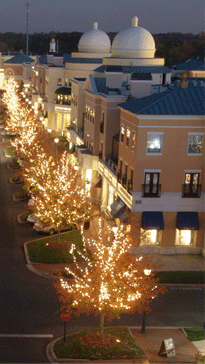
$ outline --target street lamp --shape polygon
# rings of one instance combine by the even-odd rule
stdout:
[[[59,142],[59,138],[55,138],[54,140],[55,144],[55,158],[57,158],[57,143]]]
[[[143,317],[142,326],[141,333],[144,334],[146,333],[146,311],[143,311]],[[144,273],[147,277],[148,276],[151,274],[151,270],[149,269],[144,269]]]
[[[46,122],[42,117],[43,121],[42,119],[43,129],[43,136],[44,134],[44,126]]]

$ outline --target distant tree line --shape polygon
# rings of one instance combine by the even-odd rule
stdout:
[[[197,58],[204,59],[205,32],[195,35],[191,33],[182,33],[175,32],[171,33],[162,33],[153,35],[156,45],[156,57],[166,58],[165,59],[167,66],[182,62],[189,58]],[[49,33],[35,33],[29,35],[29,53],[33,55],[37,54],[40,55],[47,53],[49,50],[49,46],[51,38],[55,37],[57,44],[57,48],[59,52],[68,53],[74,52],[78,50],[77,48],[79,40],[83,33],[78,32],[64,33],[56,32],[58,33],[51,32]],[[13,52],[18,52],[22,49],[25,53],[26,45],[26,34],[6,32],[7,33],[0,33],[0,52],[4,53]],[[112,42],[116,33],[110,32],[108,35]]]

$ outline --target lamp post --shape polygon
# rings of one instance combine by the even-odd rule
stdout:
[[[143,315],[142,326],[141,333],[144,334],[146,333],[146,311],[143,311]],[[147,269],[145,269],[144,272],[145,275],[148,276],[151,274],[151,270]]]
[[[54,140],[55,144],[55,158],[57,158],[57,143],[59,142],[59,138],[55,138]]]
[[[48,130],[49,136],[49,145],[50,143],[50,137],[52,130],[51,128],[46,129]]]
[[[44,135],[44,127],[46,122],[43,118],[42,122],[43,126],[43,137]]]

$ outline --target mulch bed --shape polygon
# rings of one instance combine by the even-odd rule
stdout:
[[[99,333],[90,333],[92,334],[88,334],[82,337],[81,338],[81,342],[85,345],[92,347],[93,347],[109,348],[114,346],[118,344],[117,340],[119,340],[116,336],[109,334],[104,334],[103,337],[100,337]]]

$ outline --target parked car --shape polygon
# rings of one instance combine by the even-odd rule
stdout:
[[[27,220],[28,221],[32,223],[36,223],[39,219],[36,215],[32,213],[33,214],[28,215]]]
[[[47,224],[41,221],[36,221],[38,222],[34,223],[33,229],[39,232],[43,232],[48,234],[53,235],[58,232],[58,230],[56,226],[54,224],[50,225]],[[77,228],[76,224],[72,223],[70,223],[65,227],[60,230],[62,231],[66,231],[73,230],[77,229]]]

